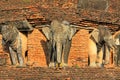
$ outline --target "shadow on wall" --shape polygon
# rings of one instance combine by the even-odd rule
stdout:
[[[50,61],[49,58],[49,54],[47,46],[47,42],[43,40],[40,41],[40,42],[44,51],[46,61],[47,65],[48,65]]]

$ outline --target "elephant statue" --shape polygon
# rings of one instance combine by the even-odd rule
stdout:
[[[117,47],[116,54],[114,54],[114,60],[113,61],[116,66],[120,66],[120,31],[116,31],[118,32],[114,33],[113,37],[115,41],[115,43]]]
[[[18,30],[15,25],[9,23],[5,23],[1,25],[2,29],[1,27],[2,40],[2,44],[4,48],[8,50],[10,57],[11,63],[13,66],[20,67],[25,67],[26,66],[25,63],[25,53],[27,50],[27,37],[25,35],[18,31]]]
[[[98,28],[96,28],[91,32],[89,38],[88,47],[89,51],[88,49],[89,62],[89,66],[92,67],[102,67],[105,65],[103,64],[108,64],[109,62],[110,54],[110,50],[114,48],[116,48],[116,46],[112,35],[107,27],[100,25],[99,24]]]
[[[68,58],[71,45],[71,42],[72,38],[75,34],[77,30],[72,26],[70,25],[68,21],[63,21],[61,22],[57,20],[53,20],[49,26],[47,27],[43,27],[42,30],[43,33],[47,39],[48,47],[49,56],[50,60],[49,67],[54,67],[59,66],[57,67],[64,66],[62,67],[68,66]]]

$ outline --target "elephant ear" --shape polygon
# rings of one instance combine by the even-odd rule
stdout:
[[[94,29],[91,34],[91,35],[94,39],[97,44],[99,41],[99,30],[98,29]]]
[[[75,25],[69,25],[71,24],[67,21],[63,21],[62,24],[61,24],[64,29],[63,30],[67,31],[68,37],[70,41],[76,32],[77,30],[77,28],[76,30]]]
[[[42,30],[43,33],[47,39],[48,40],[50,40],[50,37],[51,31],[49,27],[43,27]]]
[[[74,36],[77,30],[76,28],[70,28],[70,31],[69,40],[71,40],[73,36]]]

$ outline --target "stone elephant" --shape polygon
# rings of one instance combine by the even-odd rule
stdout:
[[[18,31],[18,30],[15,25],[9,23],[5,23],[1,25],[1,29],[2,39],[2,44],[4,48],[8,50],[10,56],[11,64],[15,66],[21,67],[25,67],[26,66],[25,63],[26,62],[25,57],[25,53],[27,50],[27,37],[25,35]]]
[[[47,27],[43,27],[42,30],[43,33],[47,39],[49,53],[50,59],[49,67],[56,67],[54,66],[58,65],[58,67],[63,66],[61,67],[68,66],[68,58],[71,45],[71,42],[72,38],[75,34],[77,30],[75,29],[77,28],[75,28],[68,23],[70,22],[64,21],[61,22],[57,20],[53,20],[49,26]]]
[[[117,45],[117,50],[114,51],[116,51],[116,55],[115,53],[114,56],[113,61],[116,66],[120,66],[120,31],[118,31],[114,33],[113,37],[115,41],[116,47]]]
[[[116,46],[112,35],[107,27],[100,25],[99,24],[98,28],[96,28],[90,33],[89,40],[89,44],[88,45],[89,49],[88,47],[89,51],[88,49],[89,62],[89,66],[92,67],[102,67],[105,65],[103,64],[108,64],[109,63],[110,55],[110,49],[116,48]]]

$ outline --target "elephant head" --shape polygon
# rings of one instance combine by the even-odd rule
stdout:
[[[110,53],[110,49],[116,48],[116,47],[113,37],[108,28],[104,27],[106,26],[99,25],[98,28],[99,29],[94,29],[91,33],[89,43],[89,50],[90,48],[89,52],[90,50],[89,54],[91,61],[90,62],[90,66],[96,66],[98,64],[99,67],[102,67],[103,65],[104,64],[109,63]],[[94,46],[94,49],[92,49],[93,47]],[[91,46],[92,44],[93,46]]]
[[[112,35],[107,27],[100,25],[99,24],[98,29],[94,29],[92,33],[91,34],[91,35],[96,43],[101,46],[102,46],[102,44],[106,43],[107,46],[111,48],[114,48],[112,47],[116,48],[115,42]]]
[[[68,23],[70,22],[64,21],[61,22],[61,24],[58,20],[54,20],[50,23],[52,24],[48,26],[48,25],[42,28],[42,31],[45,36],[47,39],[47,40],[51,40],[50,39],[52,32],[56,32],[59,31],[59,33],[61,29],[62,30],[66,31],[65,30],[70,32],[67,32],[67,36],[69,34],[68,38],[69,36],[69,40],[71,40],[76,31],[76,27],[75,29],[72,24],[72,26]],[[59,30],[59,29],[60,29],[60,30]]]
[[[7,43],[8,41],[12,41],[15,40],[15,39],[18,35],[18,31],[14,26],[10,25],[3,25],[1,31],[2,36],[3,40]]]
[[[51,61],[50,63],[52,63],[53,60],[53,64],[55,62],[59,64],[63,63],[62,62],[66,64],[67,64],[68,60],[68,57],[70,49],[72,37],[73,37],[76,31],[76,28],[71,27],[69,23],[69,22],[66,21],[60,22],[58,20],[54,20],[50,23],[52,24],[48,27],[46,27],[42,28],[42,31],[46,37],[48,41],[50,41],[52,45],[51,44],[52,49],[51,47],[52,51],[51,49],[52,52],[49,54],[51,54],[50,59],[51,57],[50,61]],[[63,55],[65,56],[62,56]]]

